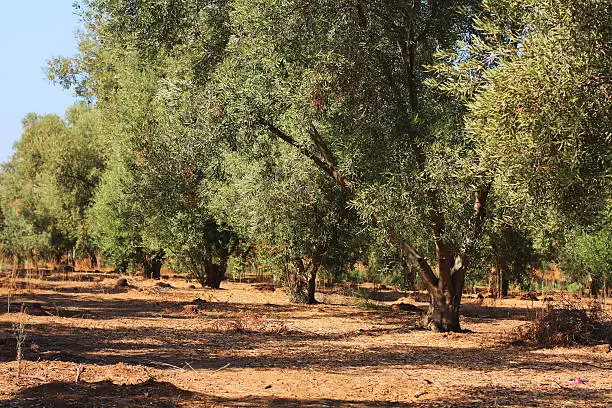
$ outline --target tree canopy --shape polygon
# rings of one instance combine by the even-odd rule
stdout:
[[[16,154],[2,172],[3,248],[23,255],[34,249],[49,254],[75,250],[102,254],[117,265],[141,265],[146,272],[168,258],[197,277],[201,284],[218,288],[231,257],[242,257],[251,246],[270,248],[294,298],[313,303],[316,270],[339,271],[362,259],[382,241],[397,254],[405,271],[419,270],[419,281],[432,299],[425,323],[434,330],[460,331],[459,312],[466,274],[478,264],[503,264],[516,280],[534,264],[535,244],[544,224],[557,231],[581,228],[599,240],[602,214],[610,201],[610,3],[602,0],[577,1],[483,0],[428,1],[180,0],[85,0],[78,5],[85,26],[78,56],[51,60],[48,76],[87,99],[91,105],[71,108],[65,122],[56,117],[28,116]]]

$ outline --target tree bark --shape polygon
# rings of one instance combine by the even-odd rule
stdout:
[[[598,298],[600,289],[600,285],[598,281],[594,279],[594,280],[591,281],[589,290],[591,298]]]
[[[285,290],[288,295],[291,303],[307,303],[308,297],[308,285],[307,268],[308,268],[303,259],[295,259],[292,264],[296,271],[292,270],[291,265],[285,265],[284,269],[285,275],[283,284],[285,285]]]
[[[322,257],[326,250],[324,245],[317,245],[313,251],[312,258],[308,260],[302,258],[295,260],[293,264],[297,270],[296,273],[288,275],[286,283],[288,286],[288,292],[293,303],[298,303],[315,304],[320,303],[315,299],[316,287],[316,277],[322,261]]]
[[[95,253],[93,253],[90,257],[90,267],[93,269],[98,267],[98,261],[97,257]]]
[[[154,279],[159,280],[161,277],[161,268],[163,264],[163,260],[164,256],[163,254],[159,254],[152,258],[151,263],[151,278]]]
[[[142,263],[143,267],[143,274],[146,279],[155,279],[159,280],[161,276],[161,269],[165,255],[163,251],[157,253],[150,257],[146,257]]]
[[[509,280],[504,272],[502,270],[501,281],[501,296],[503,297],[507,297],[509,292]]]
[[[460,266],[453,272],[457,265],[453,263],[452,268],[448,262],[442,262],[439,258],[439,277],[436,285],[427,287],[430,297],[430,304],[427,312],[424,317],[424,326],[433,331],[444,332],[461,332],[460,319],[460,308],[465,277],[464,266]]]
[[[224,278],[222,274],[220,265],[211,262],[206,269],[206,275],[203,286],[209,287],[213,289],[219,289],[221,282]]]
[[[316,276],[321,264],[321,259],[326,250],[324,245],[317,245],[313,254],[312,260],[310,262],[308,273],[307,298],[307,304],[317,304],[318,302],[315,297],[316,281]]]
[[[316,281],[316,275],[318,271],[318,267],[317,267],[312,266],[311,271],[310,270],[308,278],[307,295],[307,303],[310,304],[317,304],[318,302],[315,297]]]
[[[226,279],[225,272],[226,272],[229,254],[224,252],[219,256],[219,262],[215,263],[212,258],[213,257],[209,257],[204,261],[204,265],[205,277],[204,282],[199,282],[204,286],[209,287],[213,289],[219,289],[222,281]]]
[[[425,316],[425,326],[433,331],[444,332],[462,332],[459,319],[460,313],[461,295],[448,298],[447,294],[442,293],[442,291],[430,292],[430,303],[427,314]]]
[[[151,263],[151,261],[147,259],[146,258],[143,262],[143,275],[145,279],[150,279],[152,278],[153,270]]]
[[[507,260],[505,254],[503,250],[496,242],[492,242],[492,246],[495,257],[496,269],[497,269],[496,282],[496,288],[495,292],[491,292],[498,298],[501,298],[508,295],[509,283],[509,277]],[[496,237],[492,240],[495,241]]]

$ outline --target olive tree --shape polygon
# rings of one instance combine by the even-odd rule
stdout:
[[[23,134],[15,146],[15,154],[4,167],[1,177],[2,212],[4,216],[3,241],[4,250],[22,260],[49,260],[74,262],[76,258],[89,257],[95,265],[96,251],[90,232],[84,222],[85,217],[104,166],[101,150],[95,137],[99,127],[99,116],[97,111],[83,104],[77,104],[67,110],[65,119],[52,115],[29,114],[23,121]]]

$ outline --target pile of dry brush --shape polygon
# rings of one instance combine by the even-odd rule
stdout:
[[[546,308],[534,310],[532,321],[515,329],[512,337],[515,342],[534,344],[540,347],[569,346],[612,344],[612,317],[604,311],[599,303],[594,302],[588,306],[567,301],[560,304],[548,304]]]

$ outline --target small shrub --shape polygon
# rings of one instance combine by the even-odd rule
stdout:
[[[559,305],[548,304],[546,308],[535,311],[531,322],[517,328],[513,333],[513,341],[531,343],[541,347],[568,346],[593,345],[605,343],[612,344],[612,317],[605,312],[598,303],[594,302],[589,306],[568,302]]]
[[[574,282],[566,285],[565,288],[561,288],[570,292],[575,293],[581,294],[584,288],[584,285],[580,283]]]
[[[23,303],[20,311],[19,320],[15,323],[13,323],[13,327],[14,335],[16,342],[16,350],[17,372],[17,376],[19,377],[21,373],[21,361],[23,357],[23,351],[26,340],[28,334],[26,329],[27,325],[26,318],[27,320],[27,309]]]

